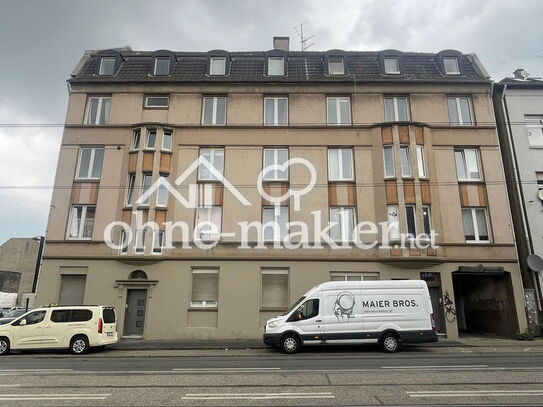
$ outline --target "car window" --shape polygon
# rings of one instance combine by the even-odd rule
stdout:
[[[8,312],[2,317],[5,318],[16,318],[28,312],[23,309],[19,309],[17,310],[13,310],[9,312]]]
[[[54,312],[53,310],[51,317],[51,321],[55,323],[60,323],[69,322],[70,310],[55,310]]]
[[[84,322],[88,321],[92,319],[92,311],[85,309],[76,309],[72,310],[72,316],[71,314],[70,322]]]
[[[298,308],[292,315],[289,319],[289,321],[297,321],[310,319],[317,316],[319,313],[319,299],[312,299],[307,301]]]
[[[104,308],[103,311],[103,320],[105,324],[111,324],[116,322],[115,316],[115,312],[113,308]]]
[[[44,317],[45,317],[46,311],[37,311],[29,313],[24,319],[26,320],[26,325],[30,325],[37,324],[43,321]]]

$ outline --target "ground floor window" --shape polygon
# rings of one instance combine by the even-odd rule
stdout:
[[[330,272],[330,281],[372,281],[379,280],[379,273],[372,273],[362,272],[364,273],[356,272]]]
[[[86,275],[72,274],[61,274],[61,285],[59,298],[58,305],[81,305],[83,304],[86,281]]]
[[[192,282],[191,307],[218,307],[218,283],[219,271],[216,269],[196,269],[192,271]]]
[[[273,270],[271,269],[262,270],[262,308],[287,308],[289,304],[288,285],[288,276],[289,278],[288,270],[284,269]]]

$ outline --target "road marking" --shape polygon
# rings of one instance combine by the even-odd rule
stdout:
[[[486,368],[490,367],[487,365],[436,365],[432,366],[382,366],[381,369],[419,369],[417,370],[424,369],[466,369],[473,368],[477,369]]]
[[[203,371],[207,372],[218,371],[222,372],[229,371],[241,372],[246,371],[262,371],[277,370],[281,370],[281,368],[175,368],[171,370],[174,371],[178,371],[183,372],[187,371],[191,372],[196,371]]]
[[[330,392],[323,392],[319,393],[188,393],[181,399],[190,400],[258,400],[281,399],[330,399],[335,398],[334,394]]]
[[[34,401],[57,400],[104,400],[112,394],[94,394],[76,393],[74,394],[0,394],[0,401],[22,401],[20,400],[29,401],[34,400]]]
[[[5,372],[11,373],[14,372],[36,372],[40,371],[47,372],[60,372],[73,371],[73,369],[0,369],[0,373]]]
[[[497,396],[501,397],[518,396],[543,396],[543,390],[462,390],[454,391],[450,391],[423,391],[405,392],[411,397],[482,397]]]

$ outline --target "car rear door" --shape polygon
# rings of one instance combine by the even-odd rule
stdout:
[[[71,314],[71,309],[61,309],[57,310],[53,309],[50,316],[47,320],[44,327],[43,343],[51,347],[62,347],[67,332]]]
[[[117,318],[115,308],[113,307],[103,307],[102,312],[102,319],[103,323],[102,338],[107,340],[116,337],[117,333],[117,326],[116,322]]]

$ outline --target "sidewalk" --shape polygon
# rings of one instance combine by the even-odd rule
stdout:
[[[117,344],[109,346],[110,349],[119,350],[216,350],[239,349],[264,349],[269,348],[260,340],[151,340],[129,339],[122,339]],[[471,336],[455,340],[444,339],[440,338],[438,343],[434,343],[422,344],[426,347],[526,347],[543,346],[543,339],[537,339],[533,341],[523,341],[512,339],[487,337],[481,336],[479,337]]]

